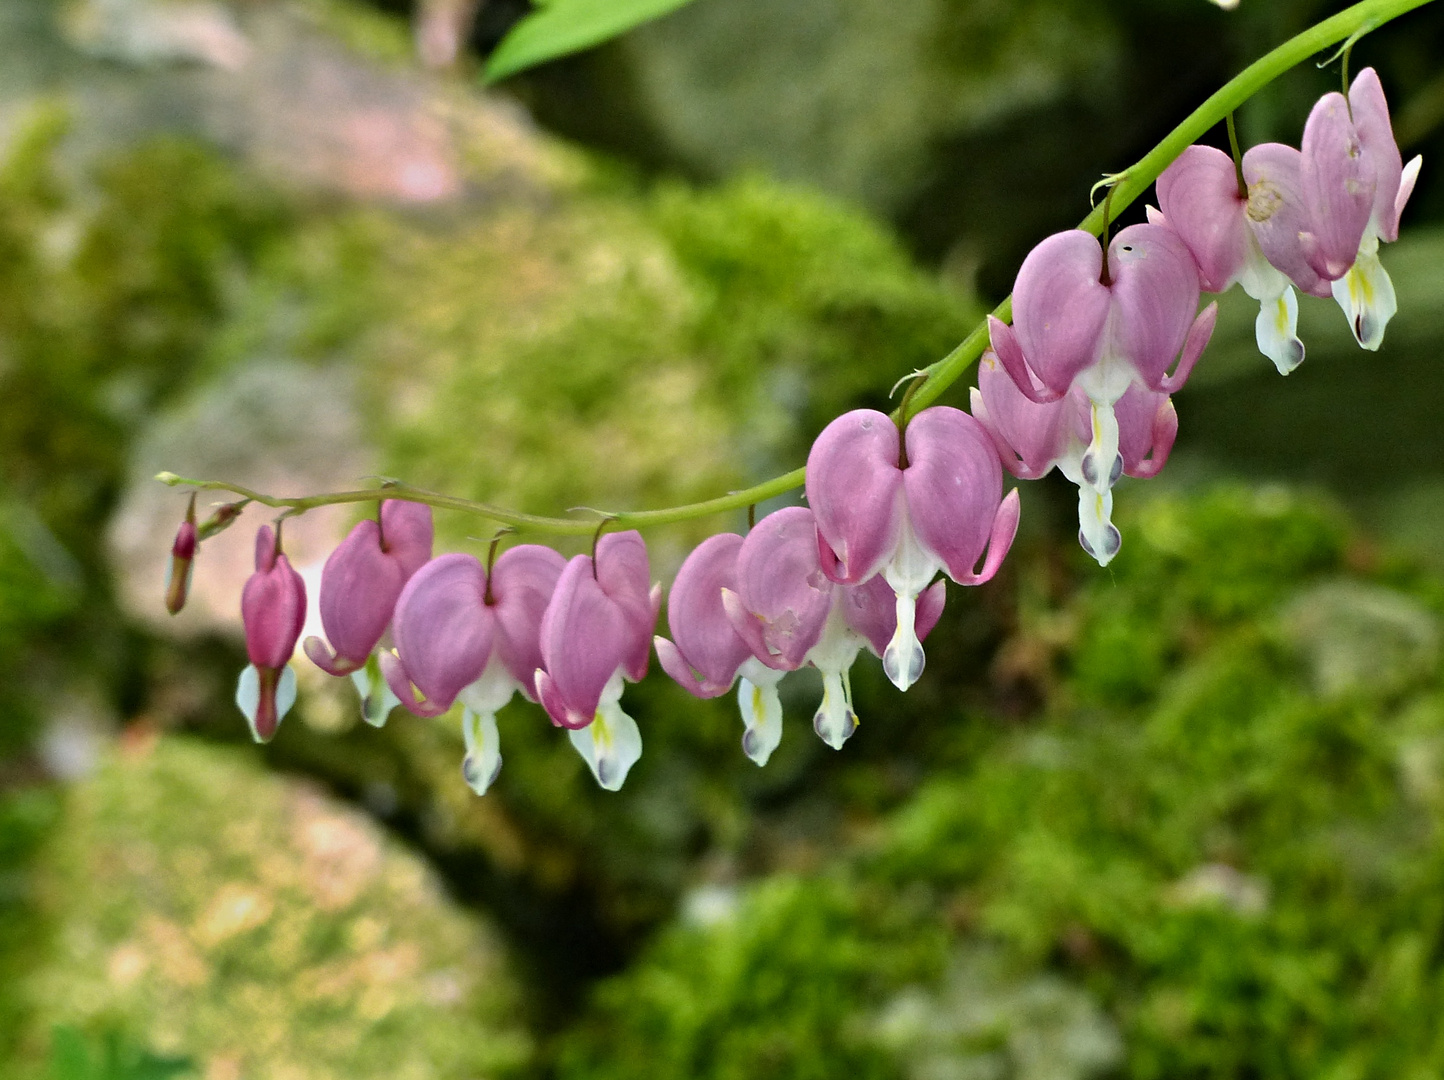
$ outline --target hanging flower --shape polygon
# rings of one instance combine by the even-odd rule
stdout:
[[[467,750],[462,773],[476,794],[484,794],[499,773],[501,760],[495,714],[519,691],[533,700],[533,676],[540,662],[540,624],[564,564],[561,554],[539,545],[517,545],[498,557],[490,576],[476,557],[462,553],[443,555],[427,563],[408,581],[396,605],[393,632],[397,654],[381,653],[381,666],[391,690],[406,708],[419,716],[440,716],[459,699],[463,705],[462,727]]]
[[[256,742],[268,742],[296,700],[296,677],[289,664],[306,615],[306,595],[304,583],[280,548],[280,535],[264,525],[257,532],[255,551],[255,571],[244,586],[241,603],[249,665],[240,675],[235,702],[246,717]]]
[[[1026,256],[1014,289],[1014,326],[989,316],[990,339],[996,356],[1021,393],[1039,403],[1055,401],[1077,387],[1088,398],[1091,439],[1080,464],[1081,475],[1099,496],[1105,495],[1122,472],[1116,404],[1133,384],[1155,393],[1170,394],[1182,387],[1211,335],[1218,311],[1215,302],[1196,314],[1200,288],[1197,267],[1186,245],[1170,227],[1148,224],[1128,226],[1115,236],[1105,257],[1098,240],[1080,229],[1049,236]],[[1095,548],[1094,555],[1105,563],[1117,550]]]
[[[367,519],[357,523],[347,537],[327,559],[321,578],[319,608],[323,628],[330,644],[314,636],[305,639],[304,650],[313,663],[332,676],[350,676],[361,694],[363,718],[378,727],[398,702],[385,683],[375,652],[390,622],[401,592],[410,577],[431,558],[433,535],[431,507],[401,500],[385,500],[380,504],[379,520]]]
[[[1376,72],[1367,67],[1357,75],[1346,98],[1338,92],[1324,95],[1311,111],[1303,136],[1301,181],[1310,226],[1302,237],[1305,254],[1312,268],[1331,285],[1333,295],[1345,313],[1359,345],[1377,351],[1397,306],[1393,285],[1378,259],[1378,243],[1397,240],[1399,217],[1414,188],[1422,162],[1418,155],[1405,167],[1392,131],[1387,102]]]
[[[704,540],[684,561],[668,594],[668,624],[675,642],[659,636],[653,640],[659,660],[665,671],[686,690],[702,699],[721,696],[738,683],[738,703],[744,725],[742,745],[747,756],[760,766],[765,765],[781,739],[782,711],[777,688],[783,674],[760,661],[729,621],[722,600],[723,590],[737,591],[736,564],[744,537],[724,532]]]
[[[650,656],[651,638],[661,601],[661,586],[650,584],[650,569],[645,545],[639,533],[632,531],[601,536],[593,556],[578,555],[565,565],[540,626],[541,667],[535,674],[536,694],[556,725],[567,728],[572,742],[604,789],[618,790],[641,753],[641,735],[634,720],[619,707],[624,681],[638,682],[645,676]]]
[[[721,598],[730,623],[758,661],[781,673],[809,664],[823,673],[823,699],[814,717],[814,731],[831,747],[838,750],[859,725],[852,700],[849,673],[859,651],[865,646],[884,653],[896,636],[898,599],[884,579],[878,575],[859,586],[844,586],[827,577],[820,556],[823,547],[813,511],[793,506],[769,514],[750,531],[736,556],[736,591],[724,587]],[[917,598],[915,629],[924,638],[940,616],[945,600],[941,581]]]
[[[1301,239],[1308,221],[1302,188],[1300,151],[1282,144],[1270,143],[1253,147],[1242,156],[1243,191],[1239,191],[1239,174],[1230,156],[1210,146],[1189,146],[1156,181],[1160,210],[1149,209],[1149,222],[1168,226],[1178,234],[1196,261],[1203,291],[1221,294],[1236,283],[1261,305],[1255,325],[1258,348],[1286,375],[1303,361],[1306,350],[1297,335],[1298,304],[1293,284],[1313,295],[1328,296],[1331,288],[1308,263]]]
[[[1100,492],[1084,475],[1083,465],[1091,437],[1091,403],[1077,387],[1056,401],[1039,403],[1022,394],[989,349],[979,361],[978,386],[971,393],[973,415],[992,437],[1004,467],[1021,479],[1039,479],[1056,466],[1079,490],[1079,545],[1105,566],[1121,547],[1121,535],[1111,521],[1112,485]],[[1177,433],[1177,416],[1169,396],[1132,385],[1113,407],[1119,428],[1119,454],[1114,463],[1119,473],[1146,479],[1157,474],[1167,460]]]
[[[902,439],[890,417],[873,410],[854,410],[832,421],[813,444],[807,463],[806,493],[816,519],[821,570],[834,582],[859,585],[880,572],[896,595],[896,632],[883,653],[884,673],[904,692],[922,675],[924,656],[915,627],[915,601],[941,569],[958,584],[977,585],[992,579],[1007,553],[1018,525],[1019,502],[1016,490],[1003,497],[1000,465],[989,436],[973,418],[954,408],[933,407],[913,416]],[[988,558],[980,571],[973,570],[986,549]]]

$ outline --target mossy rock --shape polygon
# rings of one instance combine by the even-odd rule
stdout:
[[[141,1046],[190,1057],[211,1074],[357,1080],[364,1077],[465,1078],[510,1075],[528,1059],[530,1043],[518,1019],[518,994],[496,933],[453,907],[426,868],[362,817],[309,786],[267,774],[240,752],[211,748],[190,740],[131,735],[92,778],[73,788],[41,873],[55,934],[51,955],[26,982],[44,1021],[93,1030],[120,1029]]]

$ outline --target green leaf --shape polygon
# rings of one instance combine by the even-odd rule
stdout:
[[[542,62],[591,47],[683,6],[691,0],[545,0],[540,7],[515,26],[491,55],[485,69],[485,81],[494,82]]]

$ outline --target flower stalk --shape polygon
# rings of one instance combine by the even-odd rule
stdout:
[[[1150,187],[1163,171],[1188,147],[1280,75],[1327,48],[1342,42],[1352,45],[1370,31],[1433,0],[1364,0],[1298,34],[1264,55],[1216,91],[1137,162],[1110,178],[1109,196],[1080,222],[1078,228],[1097,236]],[[248,500],[295,514],[320,506],[373,501],[379,496],[473,514],[511,527],[521,534],[586,535],[600,531],[597,517],[565,518],[525,514],[486,503],[431,492],[399,483],[384,483],[380,491],[374,488],[332,492],[294,498],[277,498],[225,481],[187,479],[165,471],[156,478],[167,485],[229,492]],[[738,510],[803,487],[806,470],[798,468],[749,488],[699,502],[662,509],[601,514],[601,526],[612,525],[619,530],[646,529]],[[896,412],[900,426],[933,403],[970,371],[989,344],[988,321],[984,318],[956,348],[921,372]],[[1002,322],[1011,322],[1013,299],[1009,296],[990,313]]]

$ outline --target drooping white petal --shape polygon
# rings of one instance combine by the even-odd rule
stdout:
[[[360,696],[361,714],[366,723],[378,728],[383,727],[391,711],[400,703],[400,699],[393,693],[382,672],[378,653],[372,652],[364,667],[351,673],[350,677]]]
[[[1108,492],[1122,471],[1122,459],[1119,449],[1119,429],[1114,407],[1115,399],[1097,398],[1090,395],[1090,418],[1092,439],[1081,460],[1081,474],[1085,483],[1101,495]]]
[[[1121,548],[1121,533],[1111,522],[1111,512],[1113,499],[1111,491],[1099,492],[1089,485],[1079,485],[1079,540],[1082,547],[1102,566],[1106,566]]]
[[[254,739],[258,742],[268,741],[258,732],[256,724],[260,701],[260,674],[255,665],[248,665],[242,672],[238,680],[235,702],[248,721]],[[280,669],[275,697],[276,717],[277,724],[283,719],[294,705],[297,698],[297,680],[293,668],[289,664]]]
[[[1367,233],[1354,264],[1344,276],[1332,283],[1333,295],[1348,319],[1357,342],[1366,350],[1375,351],[1381,346],[1387,324],[1397,311],[1397,303],[1392,281],[1378,259],[1378,238]]]
[[[467,784],[478,795],[484,795],[496,779],[502,766],[497,725],[494,712],[477,713],[468,707],[463,710],[462,729],[466,750],[462,765],[462,773]]]
[[[905,512],[899,542],[892,558],[883,570],[883,576],[896,595],[896,628],[883,654],[884,672],[899,690],[905,691],[920,678],[925,664],[925,655],[915,628],[916,598],[933,581],[942,565],[937,558],[924,550],[917,540],[909,516]]]
[[[819,641],[807,654],[807,660],[822,673],[824,688],[823,699],[814,718],[814,728],[821,739],[834,749],[839,749],[857,728],[858,720],[853,709],[848,673],[864,643],[862,636],[848,626],[839,597],[835,597]]]
[[[599,785],[607,790],[615,791],[620,789],[630,769],[641,756],[642,742],[639,730],[634,720],[621,709],[619,702],[623,687],[622,672],[619,668],[604,688],[592,723],[583,728],[569,730],[568,734],[573,745],[590,767]]]
[[[750,658],[739,668],[738,697],[739,708],[745,727],[742,742],[744,753],[759,766],[764,766],[780,742],[782,731],[782,709],[777,688],[784,673],[768,668],[754,658]]]
[[[1260,310],[1256,320],[1256,339],[1260,351],[1273,362],[1280,374],[1287,375],[1301,363],[1306,355],[1304,345],[1297,335],[1298,303],[1292,286],[1287,286],[1277,297],[1260,299]]]
[[[840,750],[846,741],[855,731],[859,723],[852,705],[846,670],[840,671],[823,671],[824,692],[822,701],[814,717],[814,730],[825,743],[835,750]]]

